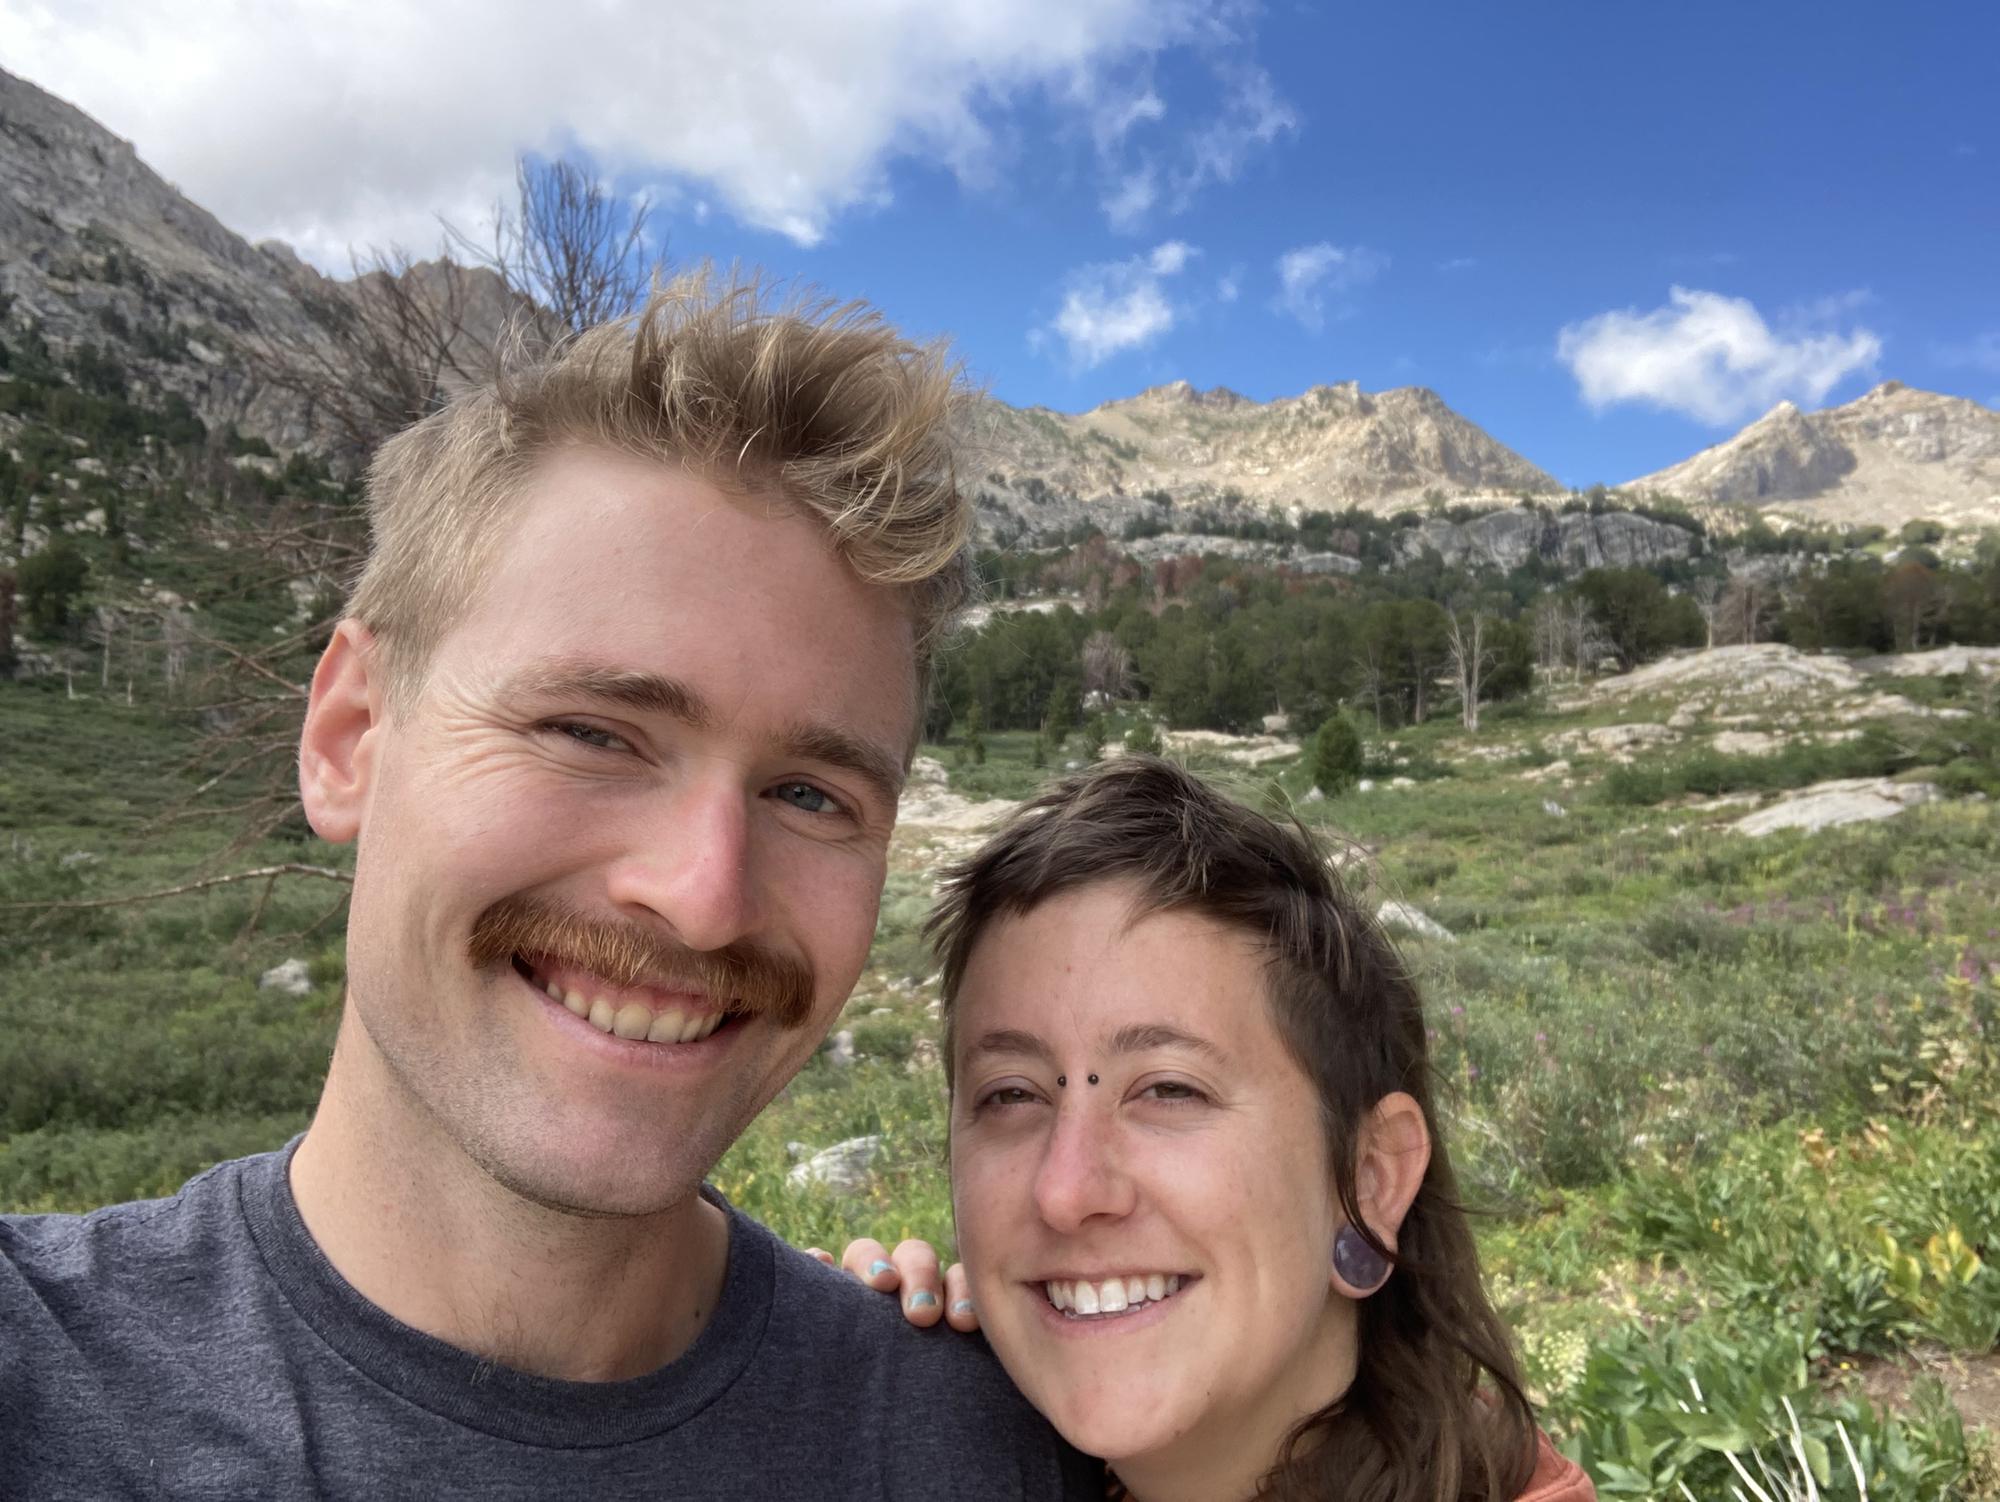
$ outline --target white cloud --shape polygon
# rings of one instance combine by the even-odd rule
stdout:
[[[1233,267],[1230,272],[1219,278],[1216,285],[1216,295],[1218,302],[1226,305],[1236,302],[1240,295],[1240,270]]]
[[[1249,42],[1235,24],[1248,8],[1222,0],[1205,28],[1204,50],[1221,100],[1206,117],[1188,116],[1185,128],[1172,137],[1137,129],[1166,119],[1167,107],[1149,83],[1121,93],[1112,91],[1092,109],[1092,133],[1105,186],[1099,201],[1113,230],[1137,231],[1155,211],[1184,214],[1207,188],[1233,181],[1256,155],[1299,127],[1297,111],[1278,91],[1270,76],[1248,56]]]
[[[1848,333],[1816,330],[1830,314],[1853,306],[1853,298],[1836,299],[1790,321],[1790,336],[1771,327],[1748,300],[1674,286],[1669,305],[1643,314],[1635,309],[1605,312],[1560,330],[1556,355],[1575,375],[1583,399],[1597,410],[1616,403],[1635,402],[1684,413],[1718,427],[1759,415],[1784,398],[1817,405],[1843,378],[1872,368],[1882,349],[1881,339],[1863,327]]]
[[[1137,229],[1158,200],[1157,173],[1152,167],[1144,167],[1121,178],[1102,196],[1101,205],[1111,226],[1120,231]]]
[[[1374,278],[1389,264],[1386,256],[1363,247],[1342,248],[1323,241],[1286,251],[1275,262],[1281,287],[1275,306],[1311,330],[1318,331],[1325,321],[1327,300]]]
[[[1060,310],[1044,332],[1061,337],[1073,367],[1089,369],[1120,353],[1149,344],[1172,329],[1181,312],[1169,295],[1166,280],[1178,275],[1199,252],[1181,241],[1168,241],[1145,254],[1122,261],[1085,266],[1071,274]]]
[[[1102,153],[1114,152],[1137,125],[1162,120],[1166,113],[1165,103],[1150,85],[1143,85],[1134,92],[1123,94],[1109,93],[1097,103],[1092,112],[1092,133],[1098,150]]]
[[[1254,64],[1239,62],[1217,70],[1227,92],[1226,104],[1220,114],[1195,134],[1189,159],[1176,178],[1179,202],[1183,207],[1200,191],[1211,184],[1232,181],[1256,152],[1270,146],[1282,135],[1298,130],[1299,118],[1290,104],[1279,94],[1268,74]]]
[[[579,149],[618,182],[655,185],[810,245],[842,214],[888,202],[890,166],[902,159],[943,165],[970,182],[996,178],[1026,102],[1082,124],[1108,153],[1168,112],[1150,85],[1118,95],[1107,115],[1097,80],[1143,72],[1169,48],[1246,48],[1232,32],[1242,8],[1228,0],[886,0],[864,6],[766,0],[748,14],[732,0],[611,0],[565,8],[530,0],[413,6],[394,0],[214,5],[211,0],[156,0],[148,5],[69,0],[62,6],[0,6],[0,53],[8,67],[96,115],[192,197],[250,237],[280,236],[323,265],[344,264],[347,246],[398,242],[425,252],[438,242],[437,213],[472,228],[511,187],[515,154]]]

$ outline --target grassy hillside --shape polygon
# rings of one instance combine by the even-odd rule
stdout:
[[[1548,1423],[1590,1467],[1604,1497],[1727,1497],[1742,1465],[1775,1499],[1775,1476],[1813,1472],[1822,1496],[1887,1498],[2000,1497],[1989,1397],[2000,1312],[2000,1127],[1995,1118],[2000,960],[2000,814],[1983,797],[1947,797],[1886,822],[1752,839],[1724,828],[1744,807],[1711,808],[1671,774],[1697,752],[1670,748],[1624,766],[1571,734],[1671,707],[1519,707],[1497,714],[1475,738],[1435,721],[1370,746],[1372,789],[1314,802],[1295,761],[1247,770],[1208,752],[1194,763],[1254,799],[1285,801],[1354,844],[1352,879],[1420,908],[1455,937],[1403,940],[1426,982],[1457,1154],[1481,1223],[1494,1294],[1513,1322]],[[306,1122],[331,1041],[343,968],[336,884],[289,878],[126,906],[0,914],[0,1209],[67,1209],[169,1190],[209,1161],[282,1142]],[[900,833],[872,965],[838,1026],[852,1034],[852,1064],[822,1052],[717,1170],[722,1188],[793,1241],[836,1245],[857,1233],[951,1241],[929,966],[917,937],[936,862],[975,836],[915,823]],[[0,903],[81,901],[171,886],[208,872],[215,830],[158,821],[188,788],[195,726],[156,706],[66,694],[58,683],[0,683]],[[977,764],[952,745],[929,748],[965,797],[1020,797],[1045,775],[1028,732],[988,732]],[[787,1184],[799,1152],[867,1134],[884,1139],[863,1189],[849,1196]],[[1978,732],[1887,724],[1905,779],[1937,778],[1937,762]],[[343,858],[289,832],[238,856],[242,866]],[[259,973],[289,956],[310,962],[311,995],[257,989]],[[1924,692],[1937,708],[1975,708],[1970,692],[1946,682]]]

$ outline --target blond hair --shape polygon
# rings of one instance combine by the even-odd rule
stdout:
[[[440,641],[472,605],[506,531],[506,517],[539,458],[567,446],[592,447],[680,464],[729,491],[771,487],[825,526],[839,554],[863,580],[903,591],[914,624],[920,689],[938,638],[968,593],[970,512],[956,485],[949,427],[966,394],[943,345],[909,343],[867,305],[796,298],[775,302],[758,283],[701,270],[656,288],[637,317],[598,326],[539,353],[518,340],[500,357],[494,382],[464,393],[381,445],[366,476],[372,545],[347,609],[376,636],[394,701],[410,702]]]

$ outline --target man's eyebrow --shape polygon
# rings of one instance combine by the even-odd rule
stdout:
[[[815,761],[851,772],[869,784],[893,811],[900,797],[905,777],[900,758],[847,732],[826,725],[794,724],[780,740],[780,749],[785,755]]]
[[[645,713],[662,714],[699,728],[712,723],[712,712],[699,694],[681,681],[654,673],[562,659],[531,663],[510,676],[503,684],[502,695],[511,698],[548,699],[583,698],[617,705]]]
[[[502,692],[505,697],[533,699],[586,699],[622,706],[642,713],[661,714],[699,729],[712,725],[714,717],[708,703],[689,685],[665,675],[569,659],[552,659],[529,664],[504,681]],[[897,804],[905,779],[899,757],[833,726],[799,723],[787,728],[776,745],[782,755],[815,761],[851,772],[865,780],[891,809]]]
[[[983,1055],[1015,1055],[1031,1057],[1046,1063],[1053,1063],[1053,1052],[1039,1036],[1022,1030],[1000,1029],[989,1031],[979,1037],[966,1054],[968,1061]]]
[[[1112,1054],[1128,1054],[1160,1048],[1179,1048],[1210,1057],[1219,1057],[1222,1051],[1212,1042],[1168,1025],[1155,1023],[1130,1025],[1120,1030],[1111,1041]]]

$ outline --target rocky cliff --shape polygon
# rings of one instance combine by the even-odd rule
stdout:
[[[1182,380],[1073,415],[987,400],[973,414],[963,441],[967,477],[983,482],[993,501],[1045,525],[1088,515],[1144,515],[1151,495],[1165,494],[1180,509],[1247,504],[1261,508],[1338,510],[1353,504],[1384,511],[1420,501],[1428,493],[1450,497],[1560,494],[1558,482],[1448,407],[1436,393],[1421,387],[1366,393],[1354,382],[1313,388],[1300,396],[1258,403],[1222,388],[1200,392]]]
[[[1688,529],[1629,513],[1547,515],[1530,508],[1499,509],[1461,524],[1435,517],[1397,534],[1397,554],[1403,562],[1413,561],[1427,550],[1437,551],[1448,565],[1512,569],[1536,557],[1566,568],[1646,566],[1691,557],[1700,540]]]
[[[261,378],[259,352],[308,350],[335,364],[343,358],[327,327],[355,305],[355,283],[326,278],[275,241],[253,246],[182,195],[143,163],[132,146],[78,110],[17,77],[0,70],[0,323],[34,327],[59,357],[88,344],[112,357],[135,392],[153,398],[176,392],[211,426],[235,427],[284,447],[324,443],[330,436],[310,399]],[[429,261],[405,273],[428,290],[447,276],[457,284],[452,304],[474,339],[489,342],[520,306],[494,273]]]
[[[32,318],[58,354],[88,342],[117,355],[136,387],[182,395],[211,423],[237,423],[282,442],[300,442],[309,431],[305,415],[284,397],[259,388],[240,352],[252,333],[278,340],[311,340],[318,336],[300,293],[320,278],[283,247],[254,248],[173,189],[139,159],[134,149],[73,107],[0,70],[0,292],[10,301],[12,322]]]
[[[1921,391],[1890,380],[1849,404],[1807,414],[1786,401],[1732,438],[1674,466],[1633,482],[1627,489],[1666,492],[1694,502],[1749,504],[1815,520],[1894,527],[1919,516],[1959,524],[1989,523],[2000,516],[2000,413],[1971,400]]]

